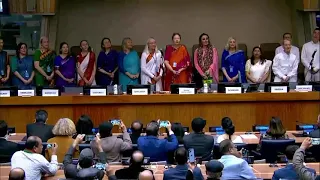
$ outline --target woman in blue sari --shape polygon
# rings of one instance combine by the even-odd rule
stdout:
[[[132,44],[132,40],[129,38],[124,38],[122,42],[122,45],[123,51],[119,53],[118,63],[119,67],[119,82],[121,86],[122,84],[122,89],[125,93],[127,89],[127,85],[134,85],[139,84],[140,66],[140,59],[137,52],[132,49],[133,45]]]
[[[117,51],[110,48],[112,48],[111,41],[109,38],[103,38],[101,42],[101,51],[98,56],[97,62],[97,66],[98,70],[96,76],[96,81],[97,85],[105,86],[108,85],[117,84],[116,80],[115,82],[116,73],[118,69],[118,64],[117,59],[118,55]]]
[[[246,58],[243,50],[238,50],[238,47],[235,38],[230,37],[227,44],[225,49],[222,54],[221,65],[222,63],[223,78],[223,82],[235,82],[246,83],[245,68],[244,62],[246,61]]]

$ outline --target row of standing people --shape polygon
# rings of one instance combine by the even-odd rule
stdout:
[[[126,90],[126,85],[133,84],[156,84],[156,91],[169,90],[172,83],[190,83],[194,79],[198,86],[201,86],[203,80],[210,79],[215,83],[219,82],[219,69],[217,49],[211,44],[209,35],[204,33],[199,36],[199,47],[195,50],[194,55],[193,63],[191,61],[186,46],[181,44],[181,35],[175,32],[172,36],[172,45],[167,45],[163,56],[161,51],[157,47],[155,38],[149,38],[140,59],[137,52],[133,49],[132,39],[128,38],[123,38],[122,45],[123,50],[119,53],[112,49],[111,40],[108,38],[103,38],[101,42],[101,50],[96,61],[95,55],[90,49],[88,41],[82,40],[80,43],[81,52],[75,58],[70,55],[68,44],[64,42],[60,44],[59,54],[57,57],[54,52],[49,47],[49,43],[48,38],[42,37],[40,41],[41,47],[35,53],[33,57],[27,55],[27,46],[24,42],[19,44],[16,52],[16,56],[9,61],[7,57],[6,52],[1,50],[0,57],[0,74],[1,84],[8,85],[10,74],[13,74],[11,82],[13,86],[17,86],[21,89],[27,89],[34,85],[40,86],[55,85],[59,87],[74,86],[111,85],[117,83],[121,84],[124,91]],[[273,61],[273,66],[271,61],[263,58],[260,47],[254,47],[252,53],[252,57],[246,61],[245,53],[239,49],[235,38],[230,37],[222,54],[221,64],[223,75],[223,82],[239,82],[262,83],[270,81],[271,73],[271,68],[275,76],[274,81],[279,82],[283,81],[292,82],[297,82],[297,71],[300,60],[300,53],[298,48],[291,45],[291,34],[286,32],[283,36],[283,45],[276,49],[276,55]],[[319,28],[316,28],[313,33],[313,39],[303,46],[301,58],[306,70],[305,71],[306,80],[320,81],[319,64],[319,56],[320,52],[319,47]],[[0,39],[0,50],[3,46],[3,40]],[[309,65],[312,58],[314,59],[313,65]],[[194,74],[192,64],[194,65],[195,72]],[[313,76],[314,79],[309,79]]]

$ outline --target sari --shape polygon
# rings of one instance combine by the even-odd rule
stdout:
[[[17,77],[14,73],[15,72],[19,73],[25,80],[27,80],[31,77],[32,73],[34,70],[34,62],[31,56],[26,56],[23,58],[19,60],[15,55],[11,60],[10,63],[11,71],[13,75],[12,76],[12,85],[18,87],[18,89],[24,90],[28,89],[32,89],[32,87],[33,83],[27,84],[27,85]]]
[[[83,73],[84,77],[89,81],[92,76],[93,70],[94,70],[95,62],[95,54],[92,52],[88,52],[88,54],[84,56],[82,56],[81,52],[78,56],[77,54],[77,63],[80,63],[79,68]],[[84,80],[83,80],[79,74],[78,73],[77,80],[77,84],[80,86],[86,86],[86,84]],[[94,79],[92,85],[96,85],[95,77],[93,77]]]
[[[176,49],[171,45],[167,45],[166,48],[165,55],[164,59],[169,61],[170,66],[174,69],[173,70],[177,71],[182,68],[187,68],[178,75],[174,75],[172,71],[166,71],[166,75],[164,79],[164,90],[166,91],[170,91],[170,85],[173,84],[180,84],[191,83],[192,70],[192,66],[190,62],[190,57],[187,50],[185,46],[183,45]]]
[[[1,52],[0,50],[0,79],[3,78],[5,78],[10,75],[7,74],[7,68],[9,65],[9,60],[7,54],[7,52],[2,50]],[[9,80],[4,83],[3,84],[0,80],[0,86],[8,86],[10,81],[10,78]]]
[[[109,73],[112,73],[118,66],[117,58],[118,54],[116,51],[117,50],[110,50],[106,55],[106,52],[102,51],[99,53],[97,61],[97,69],[102,69]],[[107,74],[101,73],[101,72],[97,70],[96,77],[96,81],[97,85],[101,85],[102,86],[115,84],[115,80],[114,82],[115,76],[113,79],[109,76]]]
[[[54,65],[54,60],[56,55],[55,55],[54,51],[50,50],[44,51],[43,52],[39,49],[35,51],[34,56],[34,61],[39,61],[39,65],[48,76],[50,76],[53,71]],[[53,85],[54,81],[49,82],[40,72],[36,70],[35,78],[36,84],[36,86],[44,86]]]
[[[155,82],[153,79],[154,77],[161,76],[163,77],[164,69],[164,63],[162,55],[160,51],[159,51],[155,53],[149,53],[143,52],[141,58],[141,84],[154,84],[156,87],[156,91],[161,91],[163,90],[162,77],[159,81]]]
[[[70,79],[75,79],[75,65],[76,65],[74,57],[70,56],[63,58],[59,55],[60,56],[56,56],[54,63],[55,68],[60,71],[60,72],[65,78]],[[56,75],[55,82],[56,80],[56,86],[59,87],[63,87],[74,86],[75,84],[74,82],[70,83],[62,79],[60,76]]]
[[[239,78],[235,82],[246,83],[245,68],[244,62],[246,58],[245,59],[244,51],[240,50],[234,53],[230,54],[229,51],[225,50],[224,49],[222,56],[221,62],[222,66],[226,71],[229,77],[232,78],[238,75],[239,75]],[[228,82],[228,81],[225,75],[223,73],[223,82]]]
[[[120,69],[119,76],[119,82],[122,87],[123,92],[126,92],[127,90],[127,85],[135,85],[139,84],[139,78],[135,79],[132,79],[124,73],[128,72],[131,74],[135,75],[140,73],[140,59],[137,52],[133,50],[127,54],[123,52],[123,51],[119,53],[119,63],[118,61],[119,67],[119,71]]]

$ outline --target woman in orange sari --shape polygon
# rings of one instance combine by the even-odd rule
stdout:
[[[174,33],[172,36],[173,45],[167,45],[166,47],[165,56],[164,58],[167,71],[164,80],[164,90],[169,91],[170,89],[170,85],[173,84],[180,84],[191,83],[192,67],[189,54],[188,53],[186,46],[180,44],[181,39],[181,35],[178,33]]]
[[[80,43],[81,52],[78,56],[77,54],[77,64],[78,80],[77,78],[78,83],[76,83],[80,86],[89,86],[96,85],[95,77],[96,71],[96,61],[94,52],[90,51],[88,42],[86,40],[82,40]]]

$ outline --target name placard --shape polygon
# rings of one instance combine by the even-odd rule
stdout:
[[[42,92],[42,96],[51,97],[55,96],[59,96],[59,90],[57,89],[43,89]]]
[[[138,88],[136,89],[132,89],[132,95],[148,95],[148,89],[146,88]]]
[[[313,88],[312,85],[297,85],[296,87],[296,91],[301,92],[311,92]]]
[[[226,89],[226,94],[241,94],[242,92],[242,87],[225,87]]]
[[[0,90],[0,97],[10,97],[10,90]]]
[[[288,91],[287,92],[288,88],[287,86],[271,86],[271,93],[287,93]]]
[[[195,88],[179,88],[179,94],[185,95],[190,94],[195,94]]]
[[[90,96],[106,96],[107,94],[107,90],[105,89],[90,89]]]
[[[18,90],[18,96],[27,97],[34,96],[35,94],[34,90]]]

